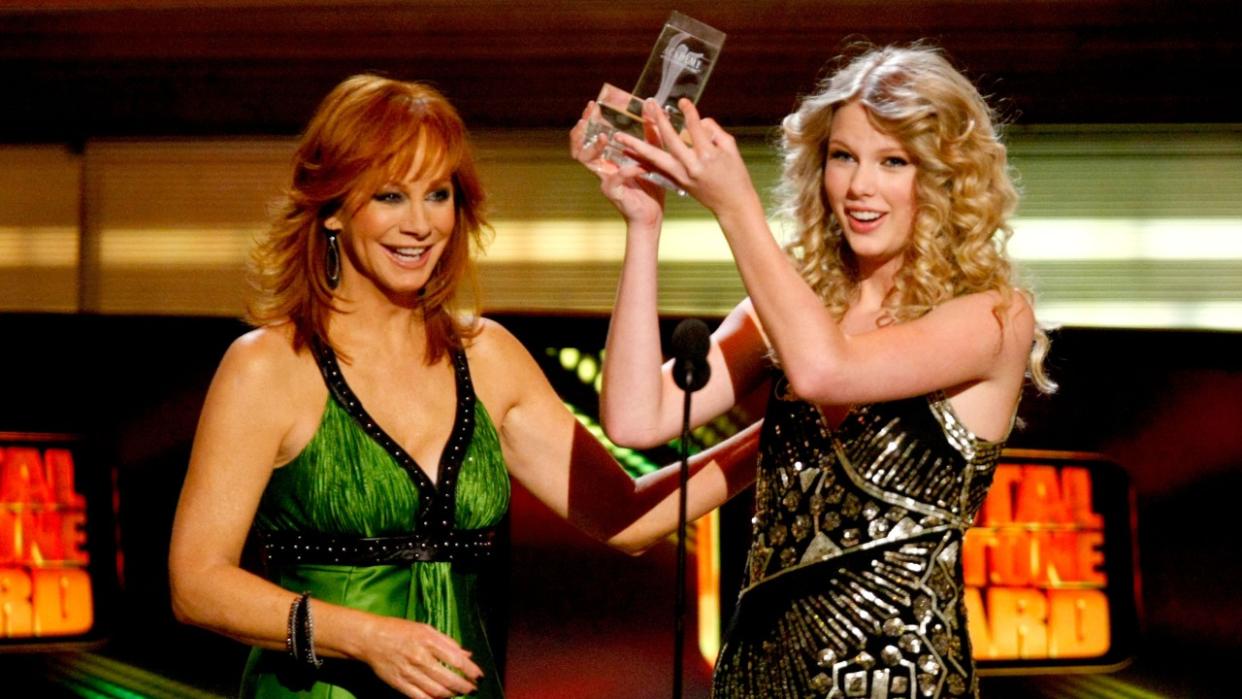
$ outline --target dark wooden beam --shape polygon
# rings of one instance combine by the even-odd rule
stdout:
[[[636,79],[669,8],[665,2],[425,0],[405,2],[355,1],[217,0],[63,0],[46,3],[8,1],[0,10],[0,79],[9,98],[0,114],[0,141],[75,141],[94,137],[274,133],[295,133],[330,87],[350,73],[372,71],[433,82],[448,94],[473,127],[565,128],[604,81],[627,85]],[[826,62],[852,39],[883,43],[928,39],[941,46],[1012,118],[1023,123],[1179,122],[1242,122],[1242,111],[1229,96],[1242,81],[1242,38],[1226,0],[927,0],[862,0],[725,3],[687,0],[677,8],[728,32],[728,40],[701,107],[728,125],[774,126],[800,93],[810,90]]]

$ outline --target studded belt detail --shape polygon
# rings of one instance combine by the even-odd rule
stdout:
[[[267,533],[260,535],[263,556],[268,565],[325,564],[356,565],[388,565],[421,562],[472,562],[481,561],[491,556],[495,549],[496,530],[492,528],[467,530],[453,530],[380,537],[359,537],[298,533]]]

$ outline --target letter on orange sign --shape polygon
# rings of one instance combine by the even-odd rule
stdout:
[[[90,578],[84,570],[70,569],[34,570],[34,585],[35,615],[41,635],[47,636],[79,634],[89,630],[93,622],[93,604]]]
[[[990,588],[988,592],[988,604],[991,632],[990,636],[998,658],[1047,658],[1048,634],[1046,623],[1047,615],[1047,600],[1040,592],[1030,589],[1002,588]]]
[[[0,501],[0,566],[15,564],[19,561],[20,551],[17,547],[19,531],[19,525],[18,514],[4,507]]]
[[[86,522],[86,513],[82,511],[72,511],[63,513],[62,522],[62,539],[64,560],[71,562],[83,564],[89,563],[89,554],[84,549],[86,538],[85,526]]]
[[[1030,536],[1027,530],[1008,528],[997,531],[995,535],[995,543],[991,551],[990,582],[994,585],[1023,586],[1030,583],[1032,574],[1031,545]]]
[[[55,490],[56,501],[67,507],[75,509],[81,509],[85,507],[85,497],[75,491],[75,470],[72,454],[68,449],[55,448],[44,451],[44,459],[48,476]]]
[[[987,659],[997,659],[997,652],[992,641],[988,615],[982,601],[981,589],[971,586],[964,590],[964,601],[966,609],[967,629],[971,642],[973,657],[978,660]]]
[[[0,461],[0,502],[21,503],[52,503],[52,495],[47,486],[42,462],[38,449],[23,447],[11,447],[5,450],[4,459]]]
[[[1049,658],[1078,658],[1097,657],[1106,653],[1111,645],[1108,599],[1101,590],[1049,590],[1050,622]]]
[[[994,536],[991,531],[972,527],[966,531],[963,542],[962,557],[964,581],[967,586],[981,587],[987,584],[987,556],[989,547],[994,544]]]
[[[1015,465],[1002,464],[997,467],[994,474],[992,486],[989,491],[979,516],[979,526],[993,527],[1013,523],[1013,505],[1016,489],[1022,478],[1022,469]]]
[[[32,636],[33,630],[33,612],[31,604],[31,580],[24,570],[17,568],[0,568],[0,637],[20,638]]]
[[[1107,575],[1103,570],[1104,556],[1102,548],[1104,541],[1104,532],[1095,531],[1093,532],[1080,532],[1078,539],[1078,567],[1082,582],[1104,586],[1107,582]]]
[[[1066,524],[1072,522],[1061,496],[1060,485],[1056,467],[1031,465],[1023,468],[1022,480],[1018,490],[1017,507],[1014,515],[1017,522],[1043,524]]]
[[[1075,531],[1032,531],[1033,542],[1039,561],[1033,583],[1043,587],[1055,586],[1068,582],[1082,582],[1082,577],[1080,571],[1078,550],[1079,532]]]
[[[1091,474],[1086,468],[1078,467],[1067,467],[1062,469],[1062,489],[1064,498],[1071,512],[1074,522],[1083,527],[1096,529],[1103,528],[1103,517],[1093,510],[1092,499],[1092,485]]]

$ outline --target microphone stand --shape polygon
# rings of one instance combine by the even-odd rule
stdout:
[[[711,343],[710,334],[705,323],[696,319],[685,319],[673,331],[672,342],[674,358],[672,374],[674,381],[684,392],[682,429],[680,446],[681,460],[679,475],[679,500],[676,577],[673,699],[682,699],[682,685],[686,605],[686,562],[687,494],[689,474],[689,455],[691,394],[706,385],[711,373],[707,358]]]
[[[682,699],[682,685],[686,604],[686,577],[687,491],[689,470],[688,461],[688,454],[690,431],[690,420],[691,392],[688,388],[684,390],[683,411],[683,424],[680,447],[681,462],[679,476],[679,507],[677,540],[675,616],[673,699]],[[693,365],[687,362],[685,368],[685,386],[692,385]]]

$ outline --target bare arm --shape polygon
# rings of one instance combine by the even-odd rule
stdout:
[[[582,142],[587,120],[598,108],[591,102],[570,134],[570,153],[601,179],[601,191],[627,222],[625,254],[606,343],[600,406],[601,422],[610,439],[619,444],[642,449],[662,444],[679,435],[682,417],[682,390],[675,385],[661,350],[657,292],[658,248],[663,215],[663,189],[638,177],[644,171],[638,166],[620,168],[601,157],[605,143],[602,136],[594,143]],[[693,396],[691,422],[695,427],[728,409],[759,380],[759,361],[768,348],[763,345],[748,304],[741,305],[715,332],[709,358],[712,371],[710,382]],[[648,123],[647,140],[655,145],[661,142],[652,125]]]
[[[674,383],[671,361],[664,361],[661,349],[657,308],[654,251],[648,261],[634,262],[627,245],[627,256],[610,324],[604,357],[600,407],[604,431],[618,444],[640,448],[662,445],[679,435],[683,416],[683,391]],[[693,395],[691,406],[691,426],[696,427],[725,412],[762,381],[767,347],[749,302],[745,301],[734,309],[713,332],[707,359],[711,372],[707,384]]]
[[[504,452],[512,475],[553,511],[593,537],[625,551],[638,553],[675,530],[677,519],[677,464],[635,480],[628,475],[606,450],[566,408],[527,351],[501,327],[490,322],[472,349],[471,362],[480,396],[498,422]],[[691,459],[691,476],[687,493],[687,516],[691,520],[715,508],[753,481],[758,423],[726,442]]]
[[[170,579],[174,612],[179,620],[195,624],[253,645],[273,649],[285,648],[289,608],[297,595],[242,569],[239,564],[243,544],[274,464],[287,449],[282,445],[293,423],[290,395],[294,370],[291,349],[279,345],[287,340],[269,331],[257,331],[235,342],[223,359],[206,398],[174,524],[170,556]],[[454,640],[430,627],[312,600],[315,650],[321,656],[354,658],[369,663],[381,678],[410,697],[446,697],[471,691],[474,685],[441,664],[461,669],[467,676],[477,678],[481,672]]]
[[[761,204],[733,138],[711,119],[700,119],[692,104],[682,103],[693,146],[668,136],[673,130],[661,110],[649,109],[644,115],[655,121],[669,146],[667,152],[622,135],[626,148],[672,178],[717,215],[762,326],[772,343],[796,394],[820,404],[844,404],[881,401],[921,394],[932,390],[999,382],[994,393],[1016,397],[1033,326],[1028,306],[1016,296],[1003,325],[993,313],[999,297],[991,293],[964,296],[945,303],[920,319],[848,336],[791,264],[770,231]]]

